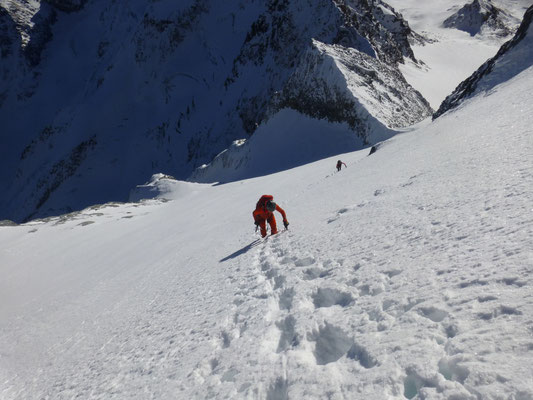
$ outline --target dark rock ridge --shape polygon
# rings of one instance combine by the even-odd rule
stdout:
[[[48,176],[42,176],[37,183],[38,191],[31,193],[30,198],[26,199],[31,202],[36,201],[36,212],[44,205],[51,195],[61,184],[75,173],[88,154],[97,145],[95,137],[93,137],[88,140],[82,142],[72,149],[68,155],[63,159],[52,165]],[[73,211],[69,207],[66,207],[60,212],[64,213]],[[34,216],[31,214],[24,219],[29,220]],[[38,194],[38,197],[34,199],[32,198],[34,194]]]
[[[83,7],[87,1],[88,0],[44,0],[44,1],[53,6],[59,10],[66,12],[71,12],[78,11],[83,8]]]
[[[503,45],[495,56],[486,62],[472,75],[458,86],[451,95],[445,99],[437,111],[432,115],[434,120],[446,112],[455,108],[465,100],[482,91],[488,91],[498,84],[506,81],[532,65],[533,65],[533,28],[531,28],[531,24],[533,17],[533,6],[530,6],[524,15],[523,20],[514,37]]]
[[[17,50],[19,39],[16,28],[16,25],[7,11],[0,7],[0,56],[2,60],[13,54],[13,52]]]
[[[416,62],[414,54],[409,44],[409,39],[416,36],[402,16],[387,4],[380,1],[348,1],[336,0],[335,4],[342,12],[343,23],[332,43],[354,48],[365,52],[365,47],[359,48],[356,41],[351,40],[359,34],[371,44],[372,51],[368,54],[390,65],[403,63],[404,57],[409,58]]]
[[[361,143],[373,144],[373,129],[385,129],[407,125],[425,118],[432,111],[420,94],[407,84],[397,66],[407,58],[416,61],[409,43],[417,37],[402,16],[380,0],[191,0],[186,2],[133,0],[125,2],[98,0],[43,0],[37,8],[34,2],[19,2],[19,7],[0,13],[0,52],[4,55],[0,67],[0,147],[11,149],[0,160],[0,219],[7,218],[18,222],[107,201],[126,201],[131,188],[158,172],[164,172],[185,180],[199,166],[211,161],[236,140],[251,137],[260,126],[284,108],[291,108],[311,117],[348,124]]]
[[[23,52],[27,60],[31,67],[37,67],[41,60],[41,56],[46,46],[53,39],[52,26],[57,22],[57,13],[55,9],[46,4],[41,4],[41,7],[38,13],[33,17],[32,21],[34,25],[30,32],[30,39],[24,48]]]
[[[15,22],[12,19],[8,12],[1,8],[0,9],[0,109],[8,94],[9,87],[6,83],[11,81],[18,65],[18,54],[20,50],[20,37],[17,31]]]
[[[371,137],[372,127],[366,123],[370,116],[386,127],[396,128],[410,125],[431,115],[431,108],[425,99],[406,82],[402,74],[395,68],[352,48],[348,48],[338,45],[327,45],[314,40],[313,46],[300,59],[300,63],[284,85],[283,90],[276,95],[272,104],[274,111],[286,108],[294,109],[303,114],[333,122],[347,122],[353,130],[357,132],[366,145],[373,142]]]
[[[415,36],[404,19],[389,6],[380,1],[354,0],[315,0],[311,7],[298,1],[272,0],[267,3],[267,10],[255,20],[234,63],[231,76],[225,82],[226,89],[233,90],[236,80],[250,81],[249,73],[261,75],[269,83],[256,88],[248,86],[238,105],[239,115],[246,133],[252,134],[259,123],[283,107],[293,108],[310,116],[349,122],[358,136],[365,137],[365,130],[357,131],[356,116],[348,108],[353,107],[353,101],[340,94],[336,88],[327,86],[323,79],[304,72],[314,68],[320,61],[313,49],[313,40],[331,45],[337,45],[339,49],[350,49],[353,55],[359,59],[366,55],[376,61],[359,70],[353,69],[354,74],[362,72],[367,80],[378,65],[388,66],[391,73],[400,78],[402,89],[396,88],[409,98],[415,91],[407,83],[397,68],[398,63],[403,63],[404,57],[416,61],[408,40]],[[425,106],[404,109],[412,116],[406,120],[421,120],[432,111],[417,92],[416,102]],[[294,11],[305,7],[313,14],[311,20],[323,21],[321,25],[311,24],[303,25],[299,23],[300,16]],[[407,119],[399,119],[396,127]],[[299,95],[307,91],[305,98]]]
[[[507,36],[511,34],[515,31],[517,22],[514,17],[510,16],[509,14],[493,5],[489,0],[475,0],[471,3],[468,3],[444,21],[443,26],[447,28],[455,28],[466,32],[473,36],[477,35],[484,30],[488,30],[499,36]]]

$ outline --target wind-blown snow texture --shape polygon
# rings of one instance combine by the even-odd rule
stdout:
[[[171,187],[168,178],[156,177],[147,187],[164,180],[164,199],[136,203],[103,205],[66,216],[0,228],[0,398],[9,400],[50,398],[133,399],[246,399],[533,399],[531,367],[533,360],[533,164],[532,116],[533,68],[529,67],[507,82],[495,87],[490,96],[479,96],[431,123],[392,138],[369,157],[366,151],[348,153],[264,177],[215,186],[177,181]],[[270,192],[287,213],[291,230],[263,240],[254,235],[251,213],[258,197]],[[338,157],[348,165],[339,173],[333,172]]]

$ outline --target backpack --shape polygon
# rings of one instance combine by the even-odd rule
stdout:
[[[256,209],[262,209],[266,210],[266,204],[268,201],[273,200],[273,196],[271,195],[263,195],[259,200],[256,205]]]

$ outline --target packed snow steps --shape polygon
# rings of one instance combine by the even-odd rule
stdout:
[[[281,359],[290,359],[293,351],[299,352],[307,351],[312,354],[318,366],[329,364],[342,359],[354,361],[366,369],[378,365],[378,361],[365,347],[354,340],[352,333],[348,333],[315,311],[325,308],[336,307],[348,309],[356,304],[357,292],[344,290],[322,282],[326,278],[333,277],[334,268],[342,268],[343,260],[326,260],[321,262],[318,255],[306,253],[308,248],[303,247],[289,235],[270,237],[258,251],[257,261],[262,274],[272,290],[271,295],[277,300],[275,309],[271,309],[272,315],[277,317],[271,320],[277,329],[278,339],[275,351]],[[290,379],[279,377],[270,385],[269,394],[285,394],[291,385]],[[389,274],[392,278],[401,272],[392,269]],[[360,266],[355,266],[349,270],[356,273]]]

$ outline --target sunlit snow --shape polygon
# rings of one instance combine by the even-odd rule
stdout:
[[[486,77],[478,94],[434,121],[427,120],[399,132],[386,130],[378,132],[384,140],[370,156],[369,149],[351,151],[362,146],[344,124],[333,124],[284,109],[260,126],[250,139],[238,141],[196,176],[219,183],[207,184],[175,180],[164,171],[130,189],[130,202],[94,205],[81,211],[19,225],[0,220],[0,400],[52,399],[366,399],[533,400],[533,111],[533,69],[529,55],[519,46]],[[499,45],[440,29],[438,23],[460,4],[451,0],[431,9],[432,2],[390,0],[392,5],[407,16],[412,29],[442,39],[413,50],[427,66],[403,65],[407,79],[436,106],[458,83],[498,50]],[[256,232],[251,213],[262,194],[271,194],[287,214],[290,229],[264,239]],[[515,0],[507,3],[518,14],[529,1]],[[339,159],[348,166],[337,173],[335,166]],[[101,186],[114,184],[102,174]],[[459,64],[457,50],[468,53]]]
[[[362,399],[529,399],[533,397],[533,299],[532,295],[533,249],[533,153],[531,100],[533,71],[531,67],[485,96],[480,96],[434,122],[394,137],[368,157],[368,150],[348,153],[271,175],[220,185],[175,182],[159,175],[150,185],[164,184],[162,197],[137,203],[99,205],[71,215],[0,228],[0,397],[4,399],[71,398],[110,399],[200,399],[209,398],[308,399],[339,398]],[[288,214],[289,230],[262,241],[255,232],[251,214],[258,197],[271,193]],[[334,171],[337,158],[348,164],[340,173]]]

